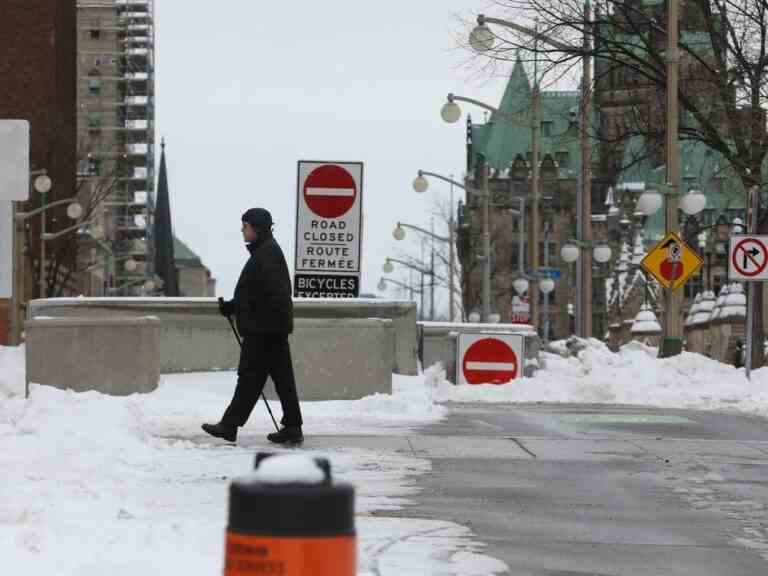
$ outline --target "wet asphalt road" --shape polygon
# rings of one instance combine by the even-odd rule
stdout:
[[[768,574],[768,421],[735,415],[611,406],[548,405],[454,405],[450,417],[407,438],[413,454],[430,458],[434,471],[417,480],[423,491],[415,498],[416,504],[400,512],[405,516],[450,520],[471,527],[478,539],[487,544],[486,553],[506,562],[514,576],[758,576]]]

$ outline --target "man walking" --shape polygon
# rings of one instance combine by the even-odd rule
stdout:
[[[243,338],[235,393],[219,424],[202,424],[203,430],[213,436],[235,443],[238,428],[245,424],[264,388],[267,378],[271,376],[281,403],[283,414],[281,431],[267,435],[270,442],[297,444],[303,441],[302,420],[294,376],[288,338],[293,329],[293,311],[291,281],[283,253],[272,234],[272,216],[263,207],[246,210],[242,217],[242,231],[250,256],[242,271],[235,289],[234,298],[229,301],[220,301],[220,313],[226,317],[235,316],[238,331]]]

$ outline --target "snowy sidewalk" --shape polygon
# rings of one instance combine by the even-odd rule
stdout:
[[[155,574],[211,575],[221,573],[229,481],[250,471],[257,450],[276,450],[264,438],[271,424],[263,407],[258,405],[234,448],[206,436],[199,429],[200,422],[215,420],[226,405],[234,385],[234,375],[225,373],[168,376],[155,393],[119,398],[92,393],[76,394],[33,384],[30,399],[23,400],[23,351],[0,348],[0,469],[0,564],[6,574],[77,576]],[[419,476],[431,470],[429,460],[402,449],[403,438],[415,427],[439,420],[446,411],[432,402],[435,375],[396,378],[393,396],[380,395],[353,402],[303,403],[308,442],[301,452],[330,458],[336,478],[355,484],[359,546],[359,575],[485,574],[506,569],[501,563],[481,556],[482,545],[473,540],[470,530],[450,522],[381,516],[406,506],[418,490]]]

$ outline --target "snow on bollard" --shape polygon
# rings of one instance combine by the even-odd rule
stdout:
[[[226,537],[225,576],[246,576],[272,574],[284,576],[354,576],[356,572],[356,535],[354,521],[354,489],[351,485],[332,482],[330,464],[326,459],[295,455],[278,455],[258,453],[254,472],[248,476],[234,480],[230,486],[228,527]]]

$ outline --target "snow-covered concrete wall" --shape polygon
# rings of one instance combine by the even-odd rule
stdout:
[[[158,344],[160,333],[160,321],[155,317],[112,317],[108,318],[41,318],[26,322],[26,377],[27,381],[80,392],[93,390],[112,395],[128,395],[138,392],[150,392],[158,387],[160,376],[160,363],[158,353]]]
[[[230,369],[237,365],[238,353],[228,322],[219,315],[216,298],[51,298],[31,301],[28,308],[28,318],[46,317],[68,317],[157,316],[161,321],[160,353],[161,371],[165,373]],[[304,338],[305,320],[318,319],[332,320],[381,318],[392,320],[394,330],[392,338],[395,349],[393,372],[406,375],[418,374],[418,344],[416,307],[415,302],[368,299],[321,300],[317,299],[294,299],[296,326],[293,342],[298,345]]]
[[[395,353],[402,337],[408,343],[410,339],[407,328],[410,311],[407,307],[371,307],[366,302],[351,308],[352,314],[361,315],[368,311],[368,318],[342,316],[350,311],[350,306],[334,306],[333,301],[317,307],[313,302],[316,318],[297,316],[291,343],[297,382],[304,400],[330,400],[357,399],[371,394],[391,392],[392,372],[416,371],[416,335],[415,308],[413,318],[413,364],[401,369]],[[28,324],[33,327],[36,319],[49,317],[74,321],[89,320],[104,322],[114,317],[157,316],[161,322],[159,339],[153,344],[163,373],[198,372],[235,369],[238,363],[239,348],[227,320],[221,317],[215,299],[53,299],[33,301],[29,310],[33,320]],[[144,360],[130,345],[121,350],[136,366]],[[397,321],[387,318],[375,318],[376,314],[401,313]],[[116,342],[120,341],[119,328],[111,337]],[[45,354],[34,356],[42,362],[48,362]],[[87,356],[81,356],[83,361],[88,361]]]

